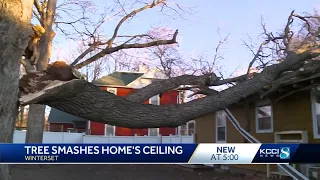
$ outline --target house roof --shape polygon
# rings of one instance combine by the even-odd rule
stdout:
[[[92,83],[98,86],[110,85],[125,86],[129,84],[135,80],[143,75],[145,73],[131,72],[115,72],[113,73],[112,73],[99,79],[93,81]]]
[[[54,108],[51,108],[51,110],[48,118],[48,122],[53,123],[72,123],[76,121],[87,121],[87,119],[86,119],[72,115],[68,113],[64,112]]]

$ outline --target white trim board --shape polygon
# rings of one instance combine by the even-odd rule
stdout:
[[[160,105],[160,100],[161,100],[159,95],[156,95],[150,98],[149,99],[149,104],[151,104],[151,99],[154,97],[158,98],[157,99],[157,104],[155,105]],[[157,132],[157,136],[159,136],[160,132],[159,128],[156,128]],[[150,136],[150,129],[155,129],[153,128],[148,128],[148,136]]]
[[[222,110],[218,111],[216,111],[215,120],[215,133],[216,131],[215,135],[216,143],[227,143],[227,114]],[[224,119],[223,119],[225,126],[219,126],[220,127],[225,127],[225,140],[223,141],[219,141],[218,139],[218,124],[217,117],[217,113],[221,113],[224,114]]]
[[[311,107],[312,119],[313,133],[313,137],[316,139],[320,139],[320,133],[318,133],[318,128],[317,130],[318,125],[317,118],[316,106],[315,102],[316,102],[315,96],[316,92],[315,94],[315,89],[314,89],[310,91],[311,101]],[[320,93],[319,91],[319,95],[320,97]]]

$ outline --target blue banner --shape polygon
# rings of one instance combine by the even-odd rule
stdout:
[[[320,163],[320,144],[259,144],[237,143],[233,144],[229,143],[225,144],[201,143],[199,144],[0,144],[0,163],[4,164],[8,163],[13,164],[38,164],[43,163],[47,164],[62,163],[127,163],[160,163],[199,164],[245,164],[258,163],[262,164],[275,163],[279,164],[298,163]]]
[[[196,144],[138,144],[140,145],[134,144],[0,144],[0,163],[78,163],[187,163],[192,155],[197,146]]]

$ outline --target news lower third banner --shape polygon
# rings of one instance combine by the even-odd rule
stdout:
[[[250,164],[254,163],[269,164],[308,163],[320,163],[320,144],[249,144],[245,143],[241,144],[209,144],[205,143],[203,144],[0,144],[0,163],[3,164],[99,164],[113,164],[117,163],[122,164],[128,163],[143,164],[149,163],[160,164],[172,164],[176,163],[181,164]]]

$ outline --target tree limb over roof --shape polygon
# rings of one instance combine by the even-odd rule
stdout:
[[[271,33],[267,32],[263,25],[264,33],[267,39],[265,43],[262,43],[250,64],[248,70],[258,60],[262,62],[261,58],[269,57],[264,54],[264,47],[270,43],[272,43],[276,46],[271,48],[280,60],[275,64],[268,66],[264,63],[262,63],[263,69],[260,73],[256,73],[249,76],[250,70],[248,73],[241,76],[228,79],[222,79],[218,77],[213,73],[209,73],[198,76],[194,75],[184,75],[156,81],[145,87],[135,91],[131,94],[123,98],[102,90],[98,87],[84,80],[77,80],[71,79],[65,80],[52,78],[57,76],[53,76],[49,73],[38,72],[33,74],[32,78],[39,81],[28,80],[28,77],[21,78],[25,81],[20,81],[20,89],[29,91],[21,93],[20,103],[23,105],[32,104],[41,104],[48,105],[62,111],[84,118],[117,126],[132,128],[175,127],[185,123],[191,120],[217,110],[225,108],[246,98],[258,95],[260,99],[271,95],[280,89],[291,84],[319,77],[320,75],[320,62],[318,59],[320,54],[319,31],[309,32],[305,37],[308,39],[307,44],[304,40],[298,39],[298,43],[293,41],[293,33],[290,28],[294,17],[297,17],[292,10],[282,34],[276,37]],[[200,89],[193,94],[206,94],[204,98],[196,99],[187,103],[175,105],[164,105],[158,106],[143,104],[141,103],[153,96],[163,92],[179,88],[182,85],[187,85],[187,88],[193,88]],[[108,47],[92,57],[94,59],[107,54],[114,52],[122,48],[136,48],[128,44],[124,44],[114,47]],[[236,84],[224,90],[219,92],[211,90],[209,87],[222,85],[231,83]],[[159,40],[165,44],[176,43],[177,30],[171,40]],[[65,67],[65,70],[76,68],[76,70],[81,63],[74,66]],[[137,49],[146,45],[134,45]],[[92,61],[89,58],[82,63]],[[60,72],[58,67],[55,72],[55,74]],[[149,43],[155,43],[158,41],[153,41]],[[45,80],[45,83],[40,80]]]
[[[209,86],[219,82],[219,78],[208,78],[209,76],[182,76],[170,79],[160,80],[153,85],[146,86],[142,91],[137,91],[126,97],[120,97],[102,90],[98,87],[84,80],[59,81],[55,81],[55,86],[47,87],[40,91],[33,94],[24,95],[20,99],[21,105],[32,104],[44,104],[77,116],[112,125],[132,128],[163,127],[176,127],[198,117],[228,106],[244,98],[260,92],[267,86],[272,86],[272,83],[282,78],[280,75],[291,68],[292,66],[300,64],[302,68],[306,67],[303,62],[316,57],[320,55],[320,48],[317,47],[299,54],[292,52],[280,63],[269,66],[252,78],[245,81],[241,82],[234,86],[215,94],[183,104],[158,106],[142,104],[143,101],[161,92],[175,88],[182,84],[190,84],[199,85],[199,82],[206,82],[205,85]],[[308,68],[307,72],[312,73],[314,68]],[[287,76],[300,70],[289,73]],[[319,66],[315,66],[316,71]],[[186,78],[189,81],[185,82]]]

